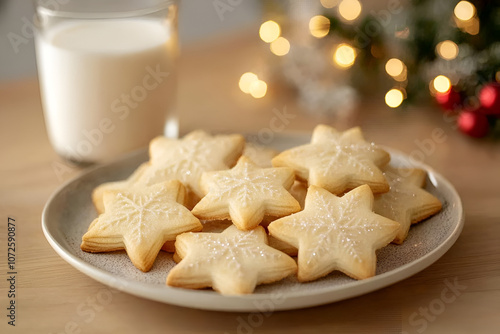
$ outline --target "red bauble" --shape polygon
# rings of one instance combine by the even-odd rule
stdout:
[[[479,94],[479,98],[482,108],[481,112],[488,115],[500,115],[500,84],[496,83],[488,83],[482,87]]]
[[[483,137],[487,135],[489,130],[489,125],[488,120],[485,115],[472,111],[464,111],[459,115],[458,120],[458,126],[461,131],[466,134],[473,137],[479,138]]]
[[[446,111],[451,111],[455,110],[460,107],[462,100],[460,94],[456,91],[452,89],[450,89],[450,90],[444,93],[436,93],[436,97],[435,95],[436,100],[441,107],[442,108]]]

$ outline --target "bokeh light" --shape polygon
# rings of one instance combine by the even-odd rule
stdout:
[[[270,20],[265,22],[260,26],[259,33],[260,37],[264,42],[269,43],[270,43],[277,39],[280,35],[281,31],[280,26],[274,21]]]
[[[324,8],[332,8],[336,6],[340,1],[341,0],[320,0],[321,3]]]
[[[317,15],[317,16],[312,17],[309,22],[309,28],[311,35],[317,38],[321,38],[327,35],[330,29],[330,20],[326,17],[321,15]]]
[[[436,48],[436,52],[438,55],[444,59],[449,60],[455,59],[458,55],[459,51],[459,48],[457,44],[452,41],[448,40],[446,40],[437,44]]]
[[[462,21],[467,21],[473,18],[476,12],[476,9],[473,4],[468,1],[461,1],[455,6],[454,11],[454,13],[457,18]]]
[[[270,48],[271,52],[278,56],[283,56],[289,53],[290,48],[290,44],[288,40],[287,39],[283,37],[279,37],[274,41],[270,44]]]
[[[261,98],[265,96],[267,92],[267,85],[264,81],[260,80],[255,80],[257,81],[252,82],[250,86],[250,94],[255,98]]]
[[[347,68],[351,67],[354,63],[356,58],[356,52],[354,48],[347,44],[342,44],[338,45],[334,52],[333,59],[335,64],[336,64],[342,68]]]
[[[402,61],[396,58],[393,58],[388,60],[385,66],[386,71],[390,76],[395,77],[400,76],[403,72],[405,68],[405,66]]]
[[[439,75],[433,80],[432,85],[435,91],[441,93],[445,93],[449,91],[451,87],[451,83],[449,78],[443,75]]]
[[[360,16],[362,9],[361,3],[357,0],[342,0],[339,5],[338,10],[341,17],[348,21],[350,21],[354,20]]]
[[[388,106],[392,108],[396,108],[400,106],[404,99],[404,95],[402,91],[399,89],[393,88],[386,93],[385,98],[385,102]]]
[[[251,72],[245,72],[240,78],[239,83],[239,87],[244,93],[249,94],[250,92],[250,86],[253,82],[258,80],[258,79],[257,75]]]
[[[472,35],[476,35],[479,33],[480,29],[480,23],[478,18],[476,17],[474,17],[464,25],[463,30],[468,33]]]

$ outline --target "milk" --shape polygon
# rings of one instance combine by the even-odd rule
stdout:
[[[177,120],[173,114],[175,87],[174,60],[177,50],[169,29],[158,22],[145,19],[116,19],[112,20],[89,20],[60,24],[44,31],[37,36],[37,57],[41,94],[47,129],[53,146],[59,154],[73,160],[95,162],[147,145],[152,138],[163,133],[166,123],[170,136],[177,136]]]

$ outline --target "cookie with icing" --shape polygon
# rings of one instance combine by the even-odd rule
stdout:
[[[204,220],[229,219],[241,230],[251,230],[260,224],[265,216],[281,217],[299,211],[301,206],[288,191],[294,181],[294,174],[292,169],[284,167],[280,168],[261,168],[256,165],[246,156],[242,156],[231,170],[211,172],[204,172],[201,178],[200,185],[205,195],[191,212],[197,217]]]
[[[268,228],[271,235],[298,248],[298,279],[302,282],[315,280],[328,274],[333,271],[338,270],[355,279],[364,279],[374,276],[376,271],[376,250],[385,246],[393,240],[399,228],[399,223],[372,212],[373,195],[368,185],[364,185],[350,191],[340,198],[326,190],[315,186],[310,186],[307,193],[304,210],[286,217],[281,218],[271,223]]]
[[[107,252],[125,249],[133,265],[145,272],[149,271],[163,245],[168,241],[175,240],[176,236],[184,232],[201,230],[202,226],[199,220],[191,214],[189,210],[181,204],[185,199],[185,188],[178,180],[172,180],[147,187],[135,187],[128,190],[104,192],[103,198],[105,208],[104,213],[98,216],[91,224],[88,231],[82,237],[81,250],[89,252]]]
[[[396,221],[400,223],[400,228],[393,242],[397,244],[403,243],[407,236],[411,225],[423,220],[435,214],[441,210],[442,206],[440,200],[433,195],[422,188],[425,186],[426,172],[420,169],[416,169],[398,168],[390,166],[386,166],[384,170],[384,174],[390,185],[390,191],[386,193],[375,196],[374,204],[373,208],[374,212],[381,215]]]
[[[261,226],[249,231],[241,231],[236,226],[232,225],[221,233],[184,233],[178,236],[175,244],[176,252],[175,258],[180,261],[168,274],[166,284],[170,286],[194,289],[210,287],[224,295],[239,295],[252,293],[257,285],[278,281],[296,272],[297,266],[294,260],[287,255],[267,245],[267,235]]]
[[[190,133],[181,139],[171,139],[164,137],[158,137],[152,140],[150,144],[150,164],[138,179],[137,183],[148,186],[171,179],[178,179],[185,185],[188,191],[190,205],[187,207],[192,207],[203,194],[199,184],[202,173],[206,171],[224,170],[233,166],[241,155],[245,144],[244,137],[238,134],[230,135],[217,135],[213,136],[201,130],[197,130]]]
[[[373,193],[383,193],[389,191],[389,185],[380,168],[389,162],[390,156],[387,152],[375,145],[364,140],[361,130],[357,127],[343,132],[339,132],[333,128],[325,125],[318,125],[314,130],[310,144],[299,146],[285,151],[273,158],[272,163],[274,167],[290,167],[294,170],[298,179],[312,185],[321,187],[335,194],[340,194],[364,184],[369,185]]]
[[[102,184],[95,188],[92,193],[92,200],[97,211],[100,214],[104,212],[104,207],[103,196],[104,192],[109,191],[117,191],[126,190],[132,187],[138,180],[147,168],[149,163],[145,162],[140,165],[127,179],[122,181],[108,182]]]

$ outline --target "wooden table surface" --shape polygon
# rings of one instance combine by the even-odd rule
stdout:
[[[366,99],[349,119],[339,120],[319,118],[303,112],[291,96],[271,89],[265,98],[257,100],[240,92],[237,83],[240,75],[247,71],[257,69],[267,51],[254,34],[205,43],[184,51],[180,66],[179,105],[182,133],[198,128],[228,132],[256,132],[269,126],[275,108],[294,115],[284,131],[310,131],[317,123],[327,123],[343,129],[360,124],[368,139],[420,157],[452,182],[462,197],[466,215],[465,227],[456,244],[437,262],[410,278],[386,288],[366,295],[328,305],[307,309],[273,313],[259,318],[247,313],[208,312],[163,304],[115,291],[109,303],[99,303],[95,298],[109,289],[83,274],[61,259],[49,245],[42,234],[40,218],[43,207],[51,193],[65,181],[81,172],[80,168],[72,167],[56,174],[54,167],[63,162],[52,150],[46,135],[36,78],[0,84],[0,146],[1,158],[0,227],[1,253],[0,306],[1,332],[18,333],[206,333],[401,333],[500,333],[500,143],[472,140],[458,133],[439,111],[429,107],[415,107],[403,112],[391,110],[376,98]],[[7,325],[8,289],[6,237],[8,216],[16,219],[17,235],[16,328]],[[444,303],[440,302],[444,290],[453,282],[460,286],[455,301]],[[441,128],[447,137],[441,144],[432,140],[432,132]]]

